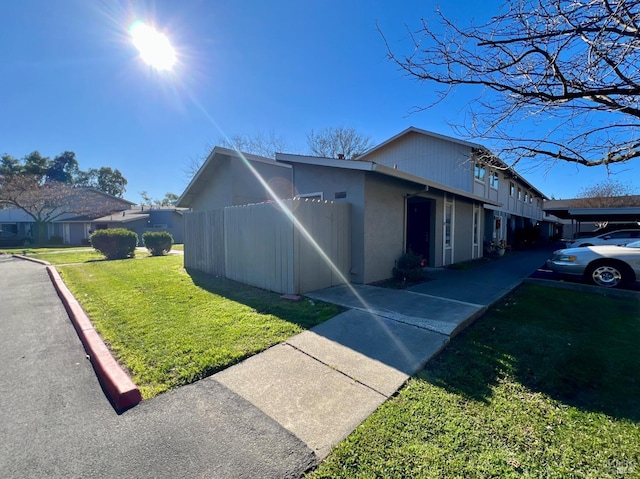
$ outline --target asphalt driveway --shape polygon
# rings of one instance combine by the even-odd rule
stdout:
[[[0,477],[12,478],[103,477],[211,477],[215,478],[296,477],[317,461],[312,451],[297,438],[251,404],[216,381],[204,380],[157,397],[119,415],[106,398],[76,334],[43,266],[0,254],[0,382]]]

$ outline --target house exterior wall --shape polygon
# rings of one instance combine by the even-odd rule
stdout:
[[[510,170],[485,166],[482,180],[475,178],[475,170],[474,153],[472,147],[464,144],[415,132],[409,132],[404,136],[366,155],[365,159],[415,175],[502,204],[497,210],[531,219],[534,223],[544,219],[542,198]],[[492,186],[492,173],[497,174],[498,182],[497,189]],[[513,195],[510,190],[510,183],[514,184]],[[518,188],[522,194],[518,198]]]
[[[272,199],[271,192],[268,191],[262,183],[243,161],[236,159],[231,161],[231,174],[232,190],[231,205],[242,205],[256,203],[260,203]],[[283,199],[289,199],[293,197],[293,193],[291,173],[291,169],[283,167],[275,163],[273,165],[266,163],[249,161],[254,170],[269,187],[278,198]]]
[[[406,197],[411,188],[409,184],[404,182],[392,182],[378,175],[368,174],[365,181],[364,236],[363,254],[364,274],[357,282],[369,283],[390,278],[396,261],[404,251],[405,241],[405,219]]]
[[[208,176],[202,180],[207,182],[207,187],[202,189],[192,202],[191,207],[193,211],[202,211],[218,209],[232,204],[232,184],[230,180],[231,176],[231,161],[229,157],[225,157],[215,164],[215,167],[208,171]]]
[[[453,245],[454,249],[453,254],[453,263],[474,259],[473,250],[473,209],[474,203],[471,201],[466,201],[460,198],[456,198],[454,210],[455,211]]]
[[[370,161],[403,171],[452,187],[468,192],[472,191],[473,170],[470,160],[471,156],[471,148],[465,145],[426,135],[415,132],[411,132],[399,139],[365,156],[366,161]]]
[[[240,159],[235,157],[221,156],[209,169],[202,181],[207,182],[207,186],[201,190],[193,200],[191,204],[192,211],[205,211],[233,206],[264,202],[271,199],[270,195],[262,184],[247,165]],[[253,169],[280,198],[291,198],[293,194],[290,168],[286,168],[281,165],[248,160]]]

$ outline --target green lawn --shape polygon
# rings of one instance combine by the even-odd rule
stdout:
[[[104,255],[96,251],[93,247],[87,246],[48,246],[50,247],[10,248],[5,248],[1,251],[10,254],[18,254],[46,261],[54,265],[89,262],[90,261],[102,261],[106,260]],[[135,250],[135,258],[141,258],[148,257],[149,253],[145,250]],[[171,249],[181,250],[181,244],[176,248]]]
[[[395,397],[386,403],[339,445],[310,477],[315,478],[511,478],[640,478],[640,301],[636,298],[617,298],[525,285],[460,335]]]
[[[183,267],[182,255],[125,260],[92,262],[58,267],[61,275],[119,361],[126,367],[146,399],[165,391],[201,379],[263,350],[336,315],[341,310],[333,305],[310,301],[293,302],[281,299],[280,295],[219,278],[194,272],[188,274]]]

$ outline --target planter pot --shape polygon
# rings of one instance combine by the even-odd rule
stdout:
[[[505,252],[505,249],[497,249],[497,255],[500,257],[504,256]]]

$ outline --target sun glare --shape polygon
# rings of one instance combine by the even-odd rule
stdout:
[[[137,49],[143,61],[152,67],[158,70],[171,70],[176,62],[176,53],[168,38],[162,33],[140,21],[136,21],[130,26],[129,31],[134,45]]]

